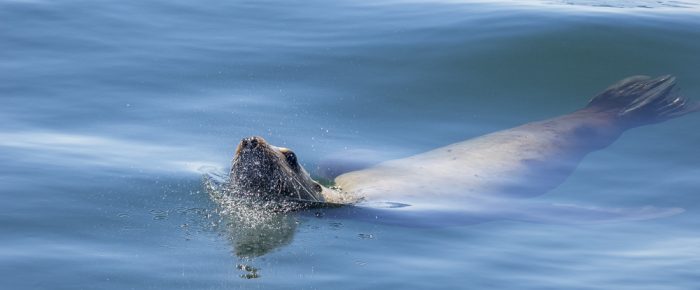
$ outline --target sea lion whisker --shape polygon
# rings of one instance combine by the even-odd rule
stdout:
[[[319,201],[313,193],[309,191],[309,189],[302,185],[301,181],[299,180],[298,180],[297,176],[293,176],[292,178],[315,202],[319,202]],[[299,199],[300,200],[304,200],[300,195],[300,194],[297,190],[297,192]]]

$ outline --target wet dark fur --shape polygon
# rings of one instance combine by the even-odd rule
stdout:
[[[292,152],[287,150],[283,151],[276,147],[269,145],[262,137],[251,137],[242,140],[237,149],[232,165],[230,175],[230,187],[234,194],[242,196],[249,196],[261,199],[265,201],[288,201],[306,203],[321,203],[325,201],[321,194],[322,188],[319,184],[311,179],[309,175],[299,164]]]

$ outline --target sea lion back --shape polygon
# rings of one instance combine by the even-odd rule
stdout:
[[[401,159],[383,162],[373,167],[340,175],[334,180],[342,190],[371,201],[386,201],[407,203],[450,204],[457,205],[486,196],[509,197],[529,197],[543,194],[562,183],[571,173],[583,157],[593,151],[605,148],[629,128],[671,119],[698,110],[700,106],[679,94],[675,87],[675,78],[668,76],[653,78],[638,76],[625,79],[613,85],[592,99],[586,107],[575,112],[547,120],[534,122],[432,150],[428,152]]]

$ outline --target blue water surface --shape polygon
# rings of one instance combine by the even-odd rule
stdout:
[[[537,199],[554,203],[590,204],[607,207],[681,207],[685,213],[656,220],[573,225],[500,221],[440,228],[413,228],[330,218],[310,212],[287,215],[226,215],[203,188],[202,175],[210,170],[226,171],[239,139],[258,134],[274,144],[293,148],[311,173],[330,156],[351,156],[373,162],[405,156],[502,129],[574,111],[607,86],[628,75],[676,75],[685,95],[700,100],[700,8],[691,1],[314,1],[86,1],[0,0],[0,173],[0,279],[3,289],[634,289],[696,289],[700,281],[700,194],[699,113],[629,131],[611,146],[588,156],[565,184]],[[240,224],[247,224],[254,230],[241,231]]]

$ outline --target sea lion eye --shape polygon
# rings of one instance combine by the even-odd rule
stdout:
[[[294,152],[288,150],[282,152],[288,164],[295,170],[298,168],[298,163],[296,155],[295,156]]]

